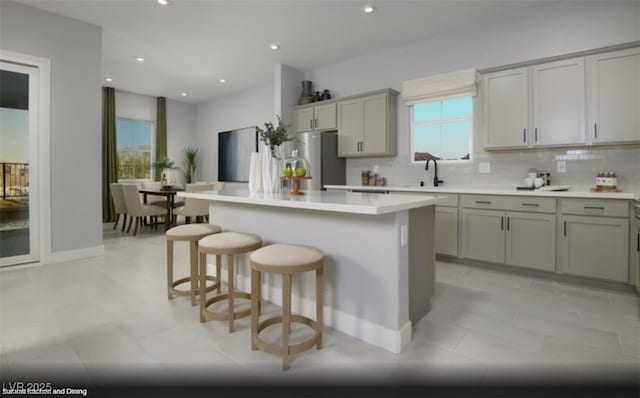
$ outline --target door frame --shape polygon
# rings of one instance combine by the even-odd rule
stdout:
[[[38,95],[37,104],[36,143],[30,142],[30,155],[35,152],[37,159],[36,171],[37,175],[37,218],[38,238],[37,249],[39,256],[37,260],[28,264],[19,264],[3,267],[4,270],[28,266],[46,264],[51,257],[51,183],[50,129],[51,101],[51,59],[0,49],[0,61],[30,67],[38,68],[37,91]]]

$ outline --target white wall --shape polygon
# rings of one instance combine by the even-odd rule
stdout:
[[[197,106],[193,104],[189,104],[173,100],[167,99],[167,153],[168,157],[176,162],[176,165],[185,170],[185,160],[184,149],[187,147],[193,147],[197,146],[197,127],[196,123],[197,111]],[[185,183],[185,177],[182,170],[177,173],[177,180],[179,184]],[[203,150],[199,149],[197,158],[198,168],[202,166]]]
[[[51,246],[54,253],[102,246],[101,203],[101,120],[100,112],[101,91],[101,27],[12,2],[2,1],[0,5],[0,49],[51,59],[51,93],[50,148],[51,162],[50,169],[51,197],[40,198],[51,202]]]
[[[167,156],[176,163],[176,165],[183,168],[184,158],[184,148],[188,146],[196,146],[196,114],[197,106],[173,100],[167,100]],[[157,115],[157,98],[138,94],[116,90],[116,117],[140,120],[151,121],[154,126],[154,135]],[[174,176],[176,179],[176,183],[181,185],[185,183],[185,179],[182,170],[176,170]]]
[[[217,173],[218,143],[217,136],[218,132],[231,130],[253,126],[259,126],[263,128],[266,121],[275,121],[274,84],[269,84],[255,87],[245,91],[208,102],[199,104],[197,111],[197,142],[201,156],[201,162],[200,168],[196,173],[199,180],[213,181],[217,180]]]
[[[640,40],[640,2],[589,1],[547,4],[495,20],[486,21],[449,33],[322,67],[305,73],[305,78],[313,81],[315,87],[328,88],[339,97],[387,87],[401,91],[402,81],[472,67],[480,69]],[[465,165],[442,164],[440,176],[448,183],[492,185],[503,184],[511,185],[518,184],[530,166],[552,171],[552,183],[566,183],[576,185],[593,185],[596,171],[617,171],[621,185],[640,187],[640,174],[636,171],[640,160],[640,151],[637,147],[617,149],[590,149],[582,156],[572,157],[562,150],[516,151],[505,153],[488,153],[482,150],[482,133],[479,126],[474,126],[474,161]],[[423,166],[409,166],[409,109],[398,103],[398,156],[391,158],[348,159],[347,179],[349,184],[359,184],[360,171],[379,164],[381,173],[392,184],[416,184],[419,180],[430,181],[432,174],[424,171]],[[492,174],[477,174],[477,161],[491,162]],[[557,174],[555,164],[557,158],[567,159],[567,174]],[[474,112],[480,112],[479,102],[476,97]]]

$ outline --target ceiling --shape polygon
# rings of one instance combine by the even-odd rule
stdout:
[[[470,24],[548,2],[536,0],[506,0],[404,1],[400,0],[372,1],[349,0],[345,1],[318,0],[276,1],[267,0],[259,1],[171,0],[169,5],[161,6],[155,0],[21,0],[25,4],[98,25],[103,28],[103,44],[102,67],[103,78],[111,77],[114,82],[104,84],[123,90],[153,96],[161,96],[191,103],[197,103],[273,81],[273,63],[283,63],[303,71],[349,59],[357,56],[448,31]],[[368,4],[375,6],[375,13],[364,14],[363,7]],[[278,43],[281,49],[274,51],[268,48],[271,43]],[[136,62],[135,57],[144,57],[144,62]],[[227,79],[225,84],[220,84],[219,79]]]

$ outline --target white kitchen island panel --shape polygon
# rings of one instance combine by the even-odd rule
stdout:
[[[346,207],[334,211],[311,208],[290,207],[292,200],[287,194],[268,195],[269,199],[263,203],[255,193],[251,204],[246,200],[237,200],[238,196],[246,193],[201,192],[181,195],[210,200],[210,221],[221,226],[225,231],[243,231],[257,234],[263,238],[264,244],[281,243],[304,244],[316,247],[325,253],[324,305],[325,324],[345,333],[395,353],[400,352],[411,341],[411,326],[430,311],[430,299],[433,294],[435,257],[433,243],[435,198],[416,200],[416,196],[396,197],[397,202],[380,204],[402,208],[381,214],[372,203],[381,195],[340,193],[345,196],[341,200],[334,193],[330,194],[332,206],[346,206],[353,208],[355,212],[345,212]],[[292,310],[313,318],[315,308],[314,274],[308,273],[294,280]],[[281,279],[276,276],[262,276],[263,299],[282,305]],[[238,258],[238,286],[247,292],[250,288],[248,256]]]

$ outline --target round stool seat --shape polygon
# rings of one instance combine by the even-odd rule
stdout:
[[[198,241],[202,238],[209,235],[218,233],[222,230],[218,225],[200,223],[202,224],[190,224],[173,227],[166,232],[167,256],[167,266],[168,298],[171,300],[175,296],[190,296],[192,305],[195,305],[195,296],[204,294],[217,288],[219,289],[220,284],[219,275],[216,277],[204,274],[202,283],[198,283],[199,279],[198,270]],[[190,250],[190,276],[174,280],[173,271],[173,264],[174,242],[178,241],[189,242]],[[180,286],[189,282],[189,288],[177,288]],[[206,281],[213,282],[211,286],[206,287]]]
[[[207,299],[202,295],[200,303],[200,321],[204,322],[207,320],[227,320],[229,323],[229,332],[234,332],[234,320],[247,317],[251,314],[251,308],[239,311],[236,311],[234,301],[237,299],[251,299],[251,294],[236,290],[234,286],[234,256],[250,252],[262,246],[262,239],[258,236],[250,233],[228,232],[223,232],[218,234],[210,235],[201,239],[198,243],[198,248],[200,255],[200,264],[201,274],[206,269],[206,255],[216,255],[216,266],[217,274],[220,275],[221,263],[221,256],[227,255],[227,261],[228,274],[227,283],[227,293],[220,293],[220,289],[214,297]],[[227,311],[223,312],[217,311],[209,308],[214,304],[225,300],[228,304]]]
[[[247,233],[229,232],[223,232],[218,234],[207,236],[199,240],[199,250],[201,253],[221,255],[228,255],[248,252],[261,247],[262,243],[262,239],[256,235]]]
[[[250,260],[252,288],[251,294],[252,300],[252,350],[261,350],[282,356],[283,371],[288,369],[289,356],[308,350],[315,346],[320,349],[322,345],[323,311],[323,269],[324,255],[322,251],[310,246],[286,244],[276,244],[258,249],[250,255]],[[302,315],[295,315],[291,313],[292,286],[292,275],[309,271],[316,271],[316,320]],[[260,321],[261,273],[276,273],[282,275],[282,315],[270,317]],[[311,328],[315,335],[297,344],[289,345],[289,337],[292,322],[305,325]],[[281,323],[282,331],[282,341],[278,344],[268,343],[259,336],[266,328]]]
[[[166,239],[174,241],[188,241],[199,240],[206,236],[213,234],[217,234],[221,232],[221,227],[214,224],[199,223],[197,224],[189,224],[177,226],[166,231]]]
[[[313,247],[301,245],[281,244],[276,244],[264,247],[252,253],[250,257],[253,267],[262,272],[273,273],[292,273],[305,272],[315,270],[322,266],[324,258],[323,252]]]

